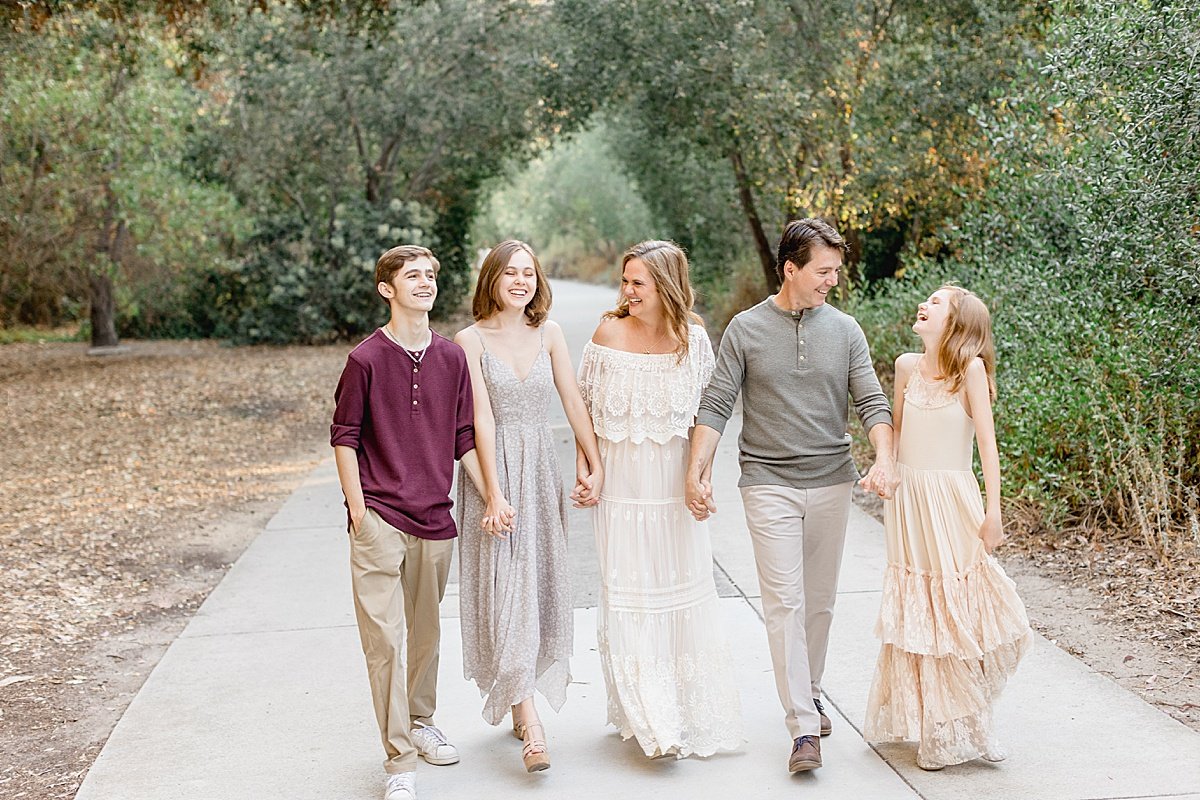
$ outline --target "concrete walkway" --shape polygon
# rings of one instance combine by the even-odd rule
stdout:
[[[836,730],[822,742],[825,768],[793,777],[784,769],[790,745],[773,685],[750,544],[737,492],[736,418],[722,441],[714,474],[719,511],[711,527],[722,613],[739,673],[748,742],[743,752],[704,759],[649,761],[605,726],[605,694],[595,646],[596,568],[587,512],[571,511],[571,558],[576,600],[574,678],[567,703],[558,715],[539,701],[553,760],[551,771],[530,777],[520,763],[520,745],[503,726],[494,729],[481,721],[479,692],[462,678],[456,583],[451,585],[444,607],[438,722],[460,749],[462,762],[448,767],[419,766],[418,787],[422,800],[519,797],[519,793],[550,798],[762,798],[804,795],[813,798],[1007,798],[1059,800],[1166,797],[1200,799],[1200,736],[1039,637],[996,710],[999,732],[1011,756],[1002,764],[973,763],[930,774],[917,769],[911,745],[868,748],[858,734],[878,645],[872,634],[884,561],[882,527],[857,509],[853,510],[825,686]],[[382,757],[352,610],[340,490],[331,457],[319,466],[236,563],[157,666],[114,730],[76,797],[80,800],[365,800],[381,797]],[[576,354],[611,297],[611,291],[555,282],[555,318],[562,320]],[[556,427],[564,466],[574,464],[568,432],[560,416]]]

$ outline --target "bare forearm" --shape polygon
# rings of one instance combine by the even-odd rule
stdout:
[[[894,434],[891,424],[881,423],[873,426],[868,433],[868,437],[876,453],[876,462],[883,461],[890,464],[895,461]]]
[[[463,455],[460,460],[461,463],[468,476],[481,496],[486,497],[486,487],[477,450],[473,449]]]
[[[480,474],[476,484],[484,498],[494,498],[502,495],[496,466],[495,447],[495,423],[493,418],[476,416],[475,425],[475,435],[477,463]]]
[[[720,440],[721,433],[705,424],[697,424],[692,428],[690,436],[690,450],[687,471],[688,480],[700,480],[711,472],[712,465],[716,448]]]
[[[347,446],[339,445],[334,447],[335,453],[335,461],[342,490],[347,502],[352,518],[360,518],[365,512],[365,499],[363,494],[356,450]]]
[[[571,428],[576,440],[577,448],[581,450],[590,465],[594,467],[599,466],[600,458],[598,446],[591,419],[581,399],[576,395],[575,402],[564,403],[564,408]]]
[[[980,459],[983,473],[986,498],[986,512],[1000,514],[1001,506],[1000,499],[1001,493],[1000,488],[1001,478],[999,466],[998,453],[995,447],[980,446]]]

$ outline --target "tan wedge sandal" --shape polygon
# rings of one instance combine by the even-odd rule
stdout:
[[[514,737],[524,741],[525,730],[525,726],[519,719],[517,711],[517,706],[512,706],[511,708],[512,722],[513,720],[512,730]]]
[[[543,725],[538,722],[526,725],[522,724],[524,745],[522,756],[527,772],[531,773],[549,769],[550,763]],[[541,736],[535,736],[534,731],[540,732]]]

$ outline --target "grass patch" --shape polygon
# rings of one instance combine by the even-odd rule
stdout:
[[[83,340],[82,331],[76,324],[71,326],[43,327],[31,327],[21,326],[9,328],[0,328],[0,345],[19,343],[30,343],[41,344],[53,342],[70,342]]]

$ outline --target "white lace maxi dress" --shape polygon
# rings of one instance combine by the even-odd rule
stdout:
[[[636,354],[587,343],[580,366],[580,387],[594,424],[605,469],[604,489],[593,518],[601,573],[598,640],[608,699],[608,720],[625,739],[635,737],[646,755],[707,756],[738,747],[743,741],[740,704],[729,653],[720,621],[707,523],[697,523],[685,507],[684,490],[689,430],[714,367],[712,347],[702,326],[690,328],[689,355],[681,365],[674,354]]]

